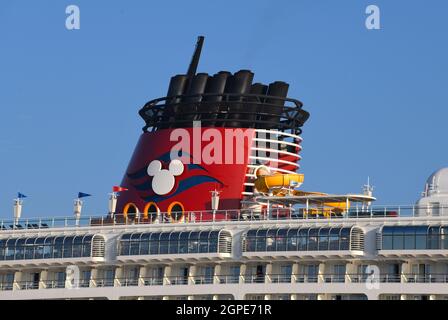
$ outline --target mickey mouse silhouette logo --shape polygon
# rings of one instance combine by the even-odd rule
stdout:
[[[158,195],[165,195],[172,191],[174,187],[175,183],[175,176],[181,175],[184,171],[184,165],[179,159],[175,159],[170,162],[168,170],[162,168],[162,163],[158,160],[153,160],[149,165],[147,169],[147,174],[152,177],[152,188],[154,192]]]

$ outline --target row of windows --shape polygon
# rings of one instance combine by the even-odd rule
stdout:
[[[314,251],[337,250],[350,250],[350,236],[352,228],[348,227],[322,227],[320,228],[293,228],[259,229],[249,230],[243,237],[243,251],[248,252],[283,251]]]
[[[386,226],[382,228],[381,235],[382,240],[381,245],[381,250],[417,250],[440,249],[448,249],[448,226]]]
[[[142,233],[132,233],[124,234],[119,241],[119,255],[146,255],[169,254],[213,253],[231,253],[231,234],[227,231],[222,230],[220,231],[200,231],[174,232]]]
[[[0,239],[0,260],[13,260],[36,259],[68,258],[87,257],[91,256],[93,235],[82,235],[80,236],[36,237],[18,238]]]

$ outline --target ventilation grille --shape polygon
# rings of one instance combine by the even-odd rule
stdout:
[[[105,241],[104,237],[97,235],[96,234],[93,238],[92,243],[92,257],[104,258],[105,256]]]
[[[365,240],[364,237],[364,233],[362,229],[355,227],[354,226],[351,230],[350,237],[350,250],[353,251],[364,251],[364,244]]]
[[[218,244],[218,252],[221,253],[231,253],[232,251],[232,237],[230,233],[230,232],[223,230],[219,233]]]
[[[381,232],[377,232],[376,235],[376,249],[378,250],[382,250],[382,234]]]

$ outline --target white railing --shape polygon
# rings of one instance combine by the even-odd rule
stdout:
[[[318,220],[322,219],[331,220],[358,219],[387,219],[402,218],[425,217],[448,217],[448,206],[439,206],[435,207],[421,206],[371,206],[367,208],[357,207],[353,207],[343,212],[326,209],[297,207],[290,209],[286,208],[282,209],[271,209],[268,211],[257,211],[249,209],[208,211],[191,211],[179,214],[183,217],[178,221],[171,220],[167,213],[160,213],[154,220],[142,213],[136,214],[134,218],[126,217],[122,215],[116,215],[115,220],[107,216],[93,216],[83,217],[78,220],[72,217],[35,218],[21,219],[16,223],[12,220],[0,220],[0,231],[29,229],[65,228],[120,225],[147,224],[188,224],[218,222],[221,221],[232,222],[270,220]]]
[[[234,275],[196,276],[175,276],[155,277],[137,278],[93,279],[84,281],[80,288],[97,287],[114,287],[147,286],[206,285],[247,284],[277,285],[290,283],[291,285],[310,284],[328,285],[341,283],[350,284],[373,282],[384,283],[415,284],[448,283],[448,274],[386,274],[375,277],[360,273],[354,274],[321,274],[317,275],[295,274],[276,274],[242,275],[238,276]],[[13,290],[27,290],[50,289],[65,288],[64,282],[55,280],[53,281],[30,281],[0,282],[0,291]]]

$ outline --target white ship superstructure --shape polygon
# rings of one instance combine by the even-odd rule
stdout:
[[[448,299],[448,169],[439,170],[428,179],[421,198],[414,206],[375,206],[371,185],[367,184],[361,194],[332,194],[301,189],[305,174],[298,172],[302,144],[301,129],[310,116],[301,101],[287,97],[289,86],[287,82],[254,83],[255,74],[251,70],[221,71],[214,74],[196,73],[204,37],[199,37],[192,61],[186,74],[178,74],[171,78],[166,97],[150,100],[139,111],[145,125],[120,185],[113,187],[107,216],[87,217],[82,215],[82,197],[89,195],[80,192],[74,204],[74,217],[28,219],[22,211],[24,194],[19,194],[14,203],[13,220],[0,222],[0,299],[262,299],[320,300],[335,299]],[[172,136],[186,138],[181,143]]]
[[[101,219],[84,217],[77,221],[73,218],[27,219],[0,223],[0,299],[263,299],[321,300],[332,299],[428,299],[435,300],[448,298],[448,169],[442,169],[430,177],[422,197],[415,206],[401,207],[352,207],[339,217],[300,216],[300,206],[286,215],[277,215],[274,209],[264,219],[253,215],[243,220],[185,222],[143,223],[137,219],[113,224],[102,223]],[[288,202],[288,198],[272,196],[270,200]],[[344,195],[352,202],[351,195]]]

